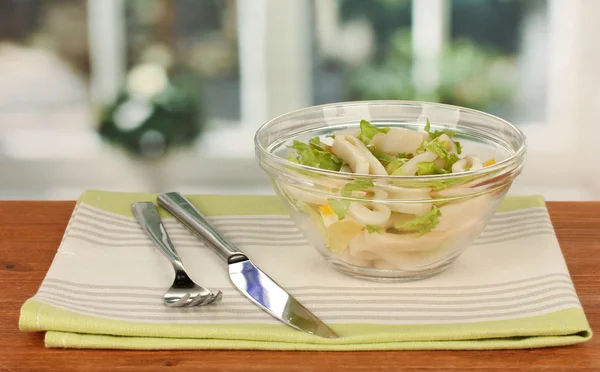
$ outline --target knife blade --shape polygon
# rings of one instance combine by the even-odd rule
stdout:
[[[280,321],[294,329],[326,338],[336,338],[340,336],[286,291],[271,278],[256,266],[247,256],[231,243],[221,234],[216,229],[187,199],[177,192],[161,193],[157,199],[158,205],[170,212],[188,229],[195,235],[205,242],[227,261],[229,272],[229,278],[235,288],[261,309]]]

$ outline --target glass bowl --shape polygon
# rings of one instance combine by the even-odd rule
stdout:
[[[503,119],[471,109],[435,103],[407,101],[363,101],[336,103],[311,107],[284,114],[263,125],[255,135],[256,156],[260,166],[268,175],[276,193],[283,203],[291,217],[313,247],[339,271],[363,279],[398,281],[423,279],[439,273],[451,265],[471,244],[483,230],[523,167],[526,153],[526,138],[520,130]],[[379,127],[397,127],[417,130],[423,133],[429,121],[431,131],[448,129],[455,132],[454,139],[462,144],[462,154],[477,154],[482,160],[493,158],[496,162],[478,169],[456,173],[416,176],[373,175],[327,170],[300,164],[286,159],[294,151],[289,147],[295,139],[306,143],[317,135],[324,144],[333,141],[330,136],[341,131],[359,131],[361,119]],[[420,231],[418,226],[428,226],[423,220],[436,219],[435,227],[429,231]],[[409,232],[395,229],[398,223],[413,225]]]

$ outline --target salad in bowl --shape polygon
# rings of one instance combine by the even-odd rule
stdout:
[[[292,218],[311,244],[338,270],[357,277],[379,280],[413,280],[427,277],[443,271],[472,243],[483,230],[523,165],[526,146],[522,132],[502,119],[480,112],[459,107],[430,103],[395,101],[343,103],[312,107],[287,114],[273,120],[261,127],[255,137],[257,155],[260,165],[270,177],[275,191],[283,202]]]

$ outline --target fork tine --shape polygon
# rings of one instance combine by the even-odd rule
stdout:
[[[198,305],[203,306],[209,304],[213,302],[213,297],[215,296],[211,293],[207,295],[204,301]]]
[[[185,306],[191,307],[192,306],[203,305],[209,298],[210,300],[210,295],[201,295],[199,294],[194,297],[193,297],[191,301],[185,304]]]
[[[217,294],[211,294],[211,296],[210,301],[208,301],[203,305],[207,305],[220,302],[222,298],[222,292],[220,291],[219,290]]]
[[[186,293],[183,297],[180,298],[176,301],[168,304],[168,306],[172,307],[176,307],[185,306],[188,301],[190,297],[190,293]]]
[[[163,224],[157,208],[152,202],[135,202],[131,206],[133,212],[138,222],[155,246],[171,263],[175,271],[176,279],[171,286],[163,298],[163,302],[169,307],[196,306],[211,303],[218,299],[220,300],[219,294],[215,295],[203,287],[196,284],[188,275],[185,270],[180,257],[172,243]],[[191,285],[195,286],[192,292],[194,296],[189,292],[185,293],[182,297],[178,298],[184,291],[189,290]],[[196,293],[204,293],[204,295],[200,295]]]
[[[211,293],[208,297],[201,305],[207,305],[212,304],[215,300],[215,295]]]
[[[222,297],[222,291],[219,290],[216,295],[213,295],[212,297],[212,301],[211,301],[207,304],[217,303],[221,301]]]

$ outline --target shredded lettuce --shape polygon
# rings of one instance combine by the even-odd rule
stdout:
[[[445,159],[446,161],[444,169],[449,172],[451,172],[453,164],[460,160],[460,159],[457,154],[451,153],[450,153],[448,157]]]
[[[321,176],[317,173],[313,171],[301,169],[292,169],[295,171],[301,174],[314,178],[317,178]],[[292,153],[285,159],[293,163],[300,164],[300,162],[296,157],[294,153]]]
[[[445,173],[450,173],[453,164],[460,160],[457,154],[448,151],[448,145],[447,141],[441,141],[437,138],[430,141],[423,141],[422,145],[417,149],[417,153],[421,153],[427,151],[433,152],[446,162],[444,167]],[[459,142],[457,146],[457,152],[460,148]],[[428,173],[431,174],[439,174],[437,173]]]
[[[322,144],[319,137],[314,137],[309,140],[309,144],[313,147],[312,148],[319,150],[324,151]]]
[[[373,225],[367,225],[365,226],[369,234],[370,233],[381,233],[383,232],[383,228],[381,226]]]
[[[443,174],[450,173],[444,169],[442,169],[437,166],[432,162],[419,162],[417,165],[418,169],[417,171],[417,175],[426,175]]]
[[[382,128],[376,127],[366,120],[360,120],[360,128],[361,132],[358,138],[367,145],[370,141],[377,133],[388,133],[391,129],[387,127]]]
[[[447,141],[440,141],[437,139],[430,141],[424,141],[421,145],[416,151],[420,153],[427,151],[433,152],[433,153],[437,154],[440,158],[445,159],[449,156],[448,145]]]
[[[421,236],[430,231],[434,228],[440,223],[439,218],[442,215],[439,209],[434,205],[431,210],[427,213],[423,215],[404,222],[399,222],[394,225],[396,229],[404,231],[413,231],[418,232],[419,236]]]
[[[451,138],[455,135],[455,131],[447,129],[444,129],[440,131],[437,130],[433,132],[430,131],[431,126],[429,121],[427,118],[425,129],[424,127],[425,132],[427,132],[430,138],[434,139],[439,137],[444,134]]]
[[[300,163],[298,159],[296,157],[294,153],[290,153],[288,157],[287,156],[286,160],[299,164]]]
[[[369,145],[369,149],[374,156],[379,160],[386,169],[387,173],[390,175],[402,175],[398,173],[393,174],[413,156],[405,153],[398,153],[398,157],[393,156],[386,153],[376,151]]]
[[[456,141],[453,140],[457,150],[456,150],[458,154],[462,154],[462,146],[460,142]]]
[[[386,171],[387,171],[389,175],[403,175],[400,169],[409,159],[407,158],[398,158],[391,162],[386,166]]]
[[[293,145],[287,147],[294,149],[296,152],[295,161],[293,154],[286,159],[300,164],[328,170],[339,171],[343,164],[343,160],[331,153],[324,150],[323,149],[318,136],[309,140],[310,145],[294,140]]]
[[[352,196],[352,192],[355,191],[362,191],[366,190],[371,187],[373,187],[373,184],[371,180],[365,179],[357,179],[356,181],[347,184],[342,188],[341,193],[342,196],[348,197]]]
[[[372,180],[364,179],[359,179],[351,183],[346,184],[341,190],[340,194],[344,197],[351,197],[353,191],[364,191],[373,186]],[[340,199],[335,199],[331,198],[327,200],[329,204],[338,217],[338,221],[344,219],[351,202],[350,200]],[[335,189],[331,192],[338,192]]]
[[[394,156],[381,152],[376,151],[372,146],[368,146],[369,151],[381,162],[384,167],[397,159]]]
[[[348,209],[350,205],[350,200],[346,200],[334,199],[331,198],[327,200],[329,204],[338,217],[338,220],[341,220],[345,218]]]
[[[462,146],[460,142],[456,141],[452,138],[456,133],[455,131],[447,129],[444,129],[440,131],[436,130],[433,132],[430,131],[431,126],[429,120],[427,119],[425,128],[424,129],[428,134],[431,139],[434,140],[444,134],[445,134],[452,139],[452,140],[455,144],[457,149],[457,153],[460,154],[462,153]]]

